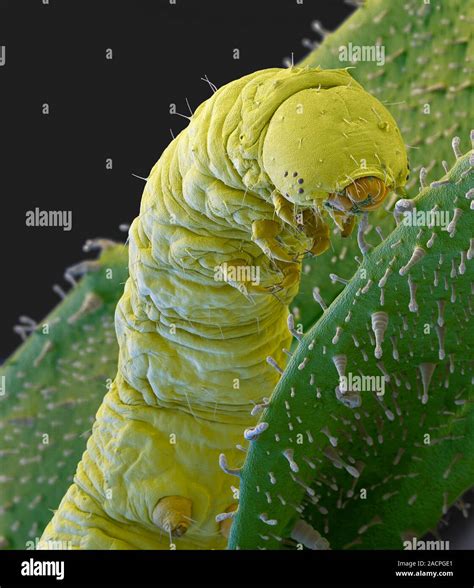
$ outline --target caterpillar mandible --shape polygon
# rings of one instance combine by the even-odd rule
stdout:
[[[197,549],[224,548],[237,496],[238,477],[232,494],[228,477],[218,466],[222,451],[236,467],[243,462],[243,453],[235,447],[243,441],[243,429],[254,426],[258,417],[249,415],[253,407],[271,394],[279,375],[265,360],[269,355],[282,367],[285,362],[284,348],[291,337],[287,327],[288,306],[298,290],[301,261],[306,252],[320,254],[329,247],[329,218],[333,219],[345,236],[351,232],[357,213],[379,207],[389,191],[405,185],[408,159],[398,127],[384,106],[361,87],[346,70],[276,69],[257,71],[220,88],[196,110],[188,127],[171,142],[151,171],[144,190],[140,212],[130,228],[129,277],[116,311],[116,330],[120,349],[117,375],[96,416],[91,435],[72,484],[43,534],[42,542],[65,540],[76,549]]]

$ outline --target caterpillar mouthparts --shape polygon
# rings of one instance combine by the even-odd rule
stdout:
[[[346,187],[342,193],[332,193],[324,203],[334,221],[340,229],[343,237],[347,237],[351,234],[355,224],[355,216],[362,213],[372,211],[380,207],[390,191],[389,187],[380,179],[372,176],[368,176],[357,179]]]
[[[363,212],[375,210],[380,206],[387,196],[389,192],[389,189],[385,183],[378,178],[369,176],[356,180],[346,188],[346,194],[354,204],[354,212]]]
[[[330,208],[348,214],[356,214],[377,209],[383,202],[387,196],[390,190],[384,182],[377,177],[368,176],[356,180],[347,186],[344,190],[342,194],[335,193],[330,195],[325,204]]]

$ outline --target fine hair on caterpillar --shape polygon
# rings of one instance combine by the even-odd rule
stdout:
[[[228,476],[219,468],[219,456],[224,453],[237,476],[245,454],[235,446],[242,443],[242,430],[254,427],[259,417],[251,410],[270,396],[280,376],[266,358],[284,367],[292,335],[287,328],[288,306],[298,291],[302,260],[307,251],[318,256],[329,247],[330,218],[340,227],[343,237],[351,233],[357,214],[378,208],[389,192],[405,185],[408,159],[397,125],[383,105],[366,91],[345,70],[273,69],[258,71],[223,86],[195,110],[188,127],[171,142],[149,174],[142,198],[140,213],[129,229],[129,276],[116,311],[115,324],[120,349],[117,374],[97,414],[92,433],[72,484],[43,535],[44,539],[70,540],[75,549],[169,549],[168,534],[178,548],[201,549],[224,548],[231,518],[216,522],[217,515],[235,510],[237,500],[229,490]]]

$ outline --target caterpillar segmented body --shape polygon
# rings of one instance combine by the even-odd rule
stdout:
[[[224,453],[232,467],[242,465],[243,455],[235,446],[244,442],[243,431],[255,426],[258,415],[251,416],[252,408],[270,395],[280,375],[266,362],[267,356],[283,367],[291,336],[287,327],[288,305],[297,292],[302,259],[306,252],[320,254],[329,247],[329,216],[348,236],[358,213],[378,207],[389,191],[404,185],[407,173],[406,152],[398,129],[389,112],[344,70],[294,69],[261,70],[222,87],[196,110],[188,127],[172,141],[150,173],[144,191],[139,215],[130,228],[129,277],[116,312],[116,328],[120,349],[118,373],[99,410],[90,439],[72,484],[44,533],[42,540],[66,540],[79,549],[170,549],[170,543],[180,548],[224,548],[231,517],[216,523],[216,515],[233,512],[237,504],[228,477],[219,467],[219,454]]]

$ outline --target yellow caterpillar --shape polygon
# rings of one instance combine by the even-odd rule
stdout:
[[[236,489],[231,490],[231,479],[219,468],[219,454],[225,453],[233,465],[241,465],[245,454],[235,446],[243,442],[243,428],[255,426],[256,418],[250,415],[253,406],[271,394],[279,375],[266,361],[269,355],[282,367],[291,336],[287,327],[288,305],[298,290],[301,261],[306,252],[320,254],[329,247],[329,216],[348,236],[358,213],[378,207],[389,192],[404,185],[407,174],[406,152],[398,128],[388,111],[344,70],[292,69],[261,70],[224,86],[196,110],[188,127],[170,144],[152,170],[145,187],[139,215],[130,229],[129,278],[116,311],[116,328],[120,349],[118,373],[98,412],[88,444],[72,484],[43,535],[42,544],[63,539],[77,549],[224,549],[231,519],[216,516],[236,509]]]

